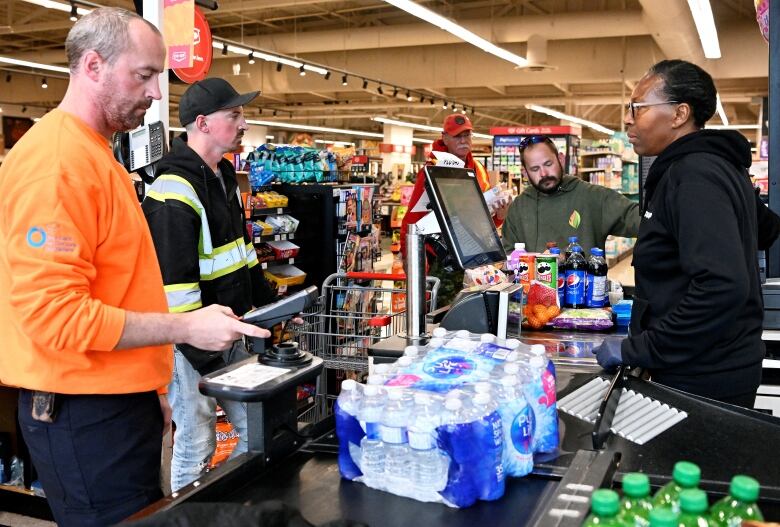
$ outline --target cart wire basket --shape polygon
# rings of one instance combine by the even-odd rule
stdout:
[[[375,342],[404,331],[406,322],[406,301],[405,274],[395,274],[348,272],[332,274],[324,280],[318,301],[302,314],[303,323],[291,328],[301,350],[306,351],[324,359],[326,369],[368,373],[368,350]],[[328,372],[324,371],[318,382],[315,406],[299,417],[301,421],[314,422],[332,413],[332,406],[336,397],[328,389],[327,382]],[[436,309],[436,298],[440,283],[437,277],[426,277],[426,313]]]

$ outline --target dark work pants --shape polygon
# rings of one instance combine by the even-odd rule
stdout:
[[[55,519],[60,527],[79,527],[106,526],[114,524],[162,497],[160,486],[160,466],[163,422],[157,394],[153,392],[117,395],[57,395],[58,412],[54,423],[42,423],[31,418],[31,391],[21,389],[19,400],[19,420],[22,432]]]

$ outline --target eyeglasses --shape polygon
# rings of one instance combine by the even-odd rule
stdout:
[[[532,135],[526,137],[522,139],[519,145],[519,150],[521,154],[527,147],[533,145],[543,143],[548,143],[554,146],[554,144],[551,139],[547,136],[541,135]]]
[[[636,109],[638,108],[669,104],[681,104],[677,101],[664,101],[660,102],[628,102],[625,106],[626,111],[630,111],[632,119],[636,119]]]

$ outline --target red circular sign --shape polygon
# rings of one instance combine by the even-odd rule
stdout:
[[[176,76],[183,81],[190,84],[205,78],[211,66],[213,56],[212,37],[209,25],[205,17],[199,8],[195,6],[193,52],[193,65],[188,68],[176,68],[172,69]]]

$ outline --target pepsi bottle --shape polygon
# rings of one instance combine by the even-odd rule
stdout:
[[[574,247],[579,247],[581,252],[582,249],[578,242],[578,236],[570,236],[568,239],[569,243],[566,248],[564,253],[567,262],[573,251]]]
[[[604,250],[597,248],[591,248],[591,257],[588,262],[586,293],[586,306],[596,308],[608,305],[607,279],[608,266],[604,257]]]
[[[586,277],[588,265],[584,257],[581,252],[581,248],[577,245],[572,248],[572,255],[566,260],[565,291],[565,307],[576,308],[581,308],[585,307],[585,295]]]

